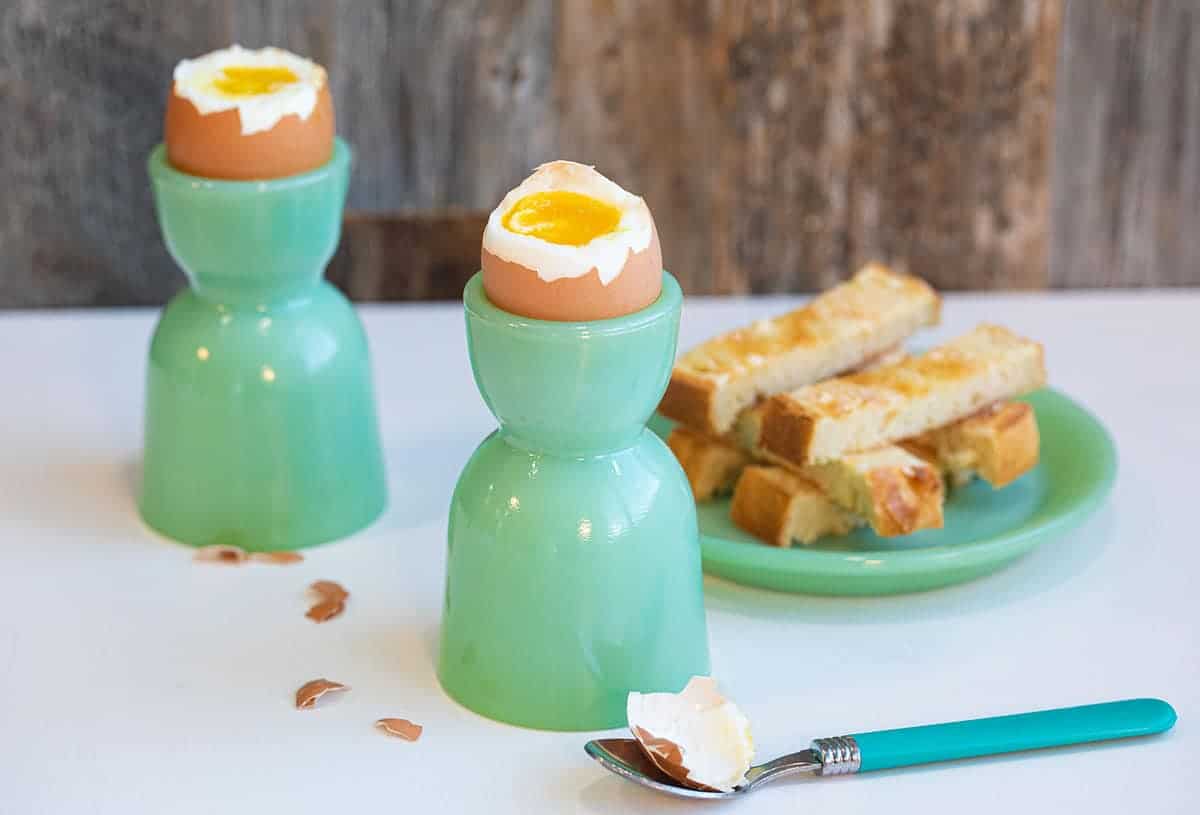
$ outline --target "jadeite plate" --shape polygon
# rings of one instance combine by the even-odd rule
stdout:
[[[1099,507],[1110,490],[1116,474],[1116,455],[1112,439],[1098,420],[1078,404],[1056,390],[1044,389],[1026,398],[1035,407],[1041,438],[1040,463],[1034,470],[1000,491],[978,480],[947,495],[944,528],[893,539],[880,538],[865,528],[842,538],[827,538],[810,545],[786,549],[765,545],[733,525],[729,518],[729,499],[697,505],[704,571],[743,584],[786,592],[832,595],[881,595],[928,590],[974,579],[995,571],[1078,524]],[[672,423],[656,414],[650,428],[665,437]]]

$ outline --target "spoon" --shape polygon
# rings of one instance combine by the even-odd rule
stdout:
[[[589,756],[618,776],[659,791],[682,797],[714,799],[739,796],[783,776],[804,772],[824,776],[849,774],[951,760],[1157,734],[1172,728],[1177,716],[1171,705],[1159,699],[1137,699],[1114,702],[820,739],[807,749],[750,767],[742,783],[729,792],[683,786],[658,768],[635,739],[605,739],[589,741],[584,747]]]

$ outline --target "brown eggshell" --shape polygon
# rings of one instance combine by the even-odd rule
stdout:
[[[264,180],[308,172],[328,162],[332,155],[335,130],[335,115],[327,81],[320,88],[314,110],[305,120],[294,114],[285,115],[269,130],[243,136],[238,111],[233,109],[202,115],[190,100],[179,96],[172,90],[168,97],[164,129],[169,164],[186,173],[207,178],[233,180]]]
[[[484,291],[491,302],[503,310],[534,319],[569,322],[599,320],[627,315],[650,305],[658,298],[662,287],[662,257],[658,235],[654,229],[650,244],[642,251],[629,256],[621,272],[605,287],[595,267],[581,277],[543,281],[536,272],[520,264],[500,258],[484,248],[481,252]]]
[[[660,771],[684,786],[705,791],[718,792],[715,788],[693,781],[689,776],[690,771],[683,763],[682,747],[668,739],[656,737],[645,729],[636,726],[631,728],[642,751]]]

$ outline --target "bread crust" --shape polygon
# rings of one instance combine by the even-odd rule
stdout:
[[[713,381],[690,372],[676,369],[672,373],[665,393],[659,405],[658,412],[667,417],[688,427],[699,429],[703,432],[708,432],[714,425],[711,412],[716,385]]]
[[[849,455],[841,459],[794,469],[799,475],[817,484],[838,504],[864,518],[880,537],[894,537],[943,526],[944,485],[940,468],[899,447],[890,445],[874,451]]]
[[[981,421],[994,421],[994,435],[990,436],[980,456],[979,473],[994,488],[1005,487],[1035,467],[1040,459],[1040,433],[1032,406],[1023,402],[1010,402],[991,418]]]
[[[773,458],[757,446],[753,432],[762,418],[762,406],[747,411],[739,422],[739,434],[718,441],[680,427],[673,431],[689,438],[690,451],[678,456],[690,479],[712,480],[701,468],[717,466],[701,452],[707,447],[726,451],[735,446],[742,451],[746,465],[756,461],[780,466],[819,486],[836,504],[865,518],[883,538],[909,534],[923,529],[940,528],[944,523],[945,480],[958,487],[978,475],[995,488],[1004,487],[1037,465],[1039,441],[1035,413],[1030,405],[1020,402],[999,402],[967,418],[897,444],[912,459],[886,448],[848,456],[825,464],[800,467]],[[737,480],[732,468],[722,475],[728,482]]]
[[[948,426],[930,431],[912,440],[911,445],[918,447],[934,457],[948,473],[976,473],[996,489],[1006,486],[1035,467],[1039,460],[1040,436],[1033,407],[1026,402],[1006,401],[990,405],[975,414]]]
[[[940,318],[941,299],[923,280],[896,273],[879,264],[867,264],[853,278],[821,294],[800,309],[717,336],[680,356],[659,412],[714,437],[728,433],[740,413],[764,396],[793,389],[855,368],[901,342],[921,327],[936,324]]]
[[[770,453],[798,466],[835,459],[850,453],[900,441],[970,416],[986,404],[1024,394],[1046,383],[1043,347],[998,326],[982,324],[972,331],[922,355],[886,367],[836,378],[775,396],[769,401],[761,439],[762,446]]]
[[[787,522],[792,495],[779,481],[764,476],[769,467],[755,465],[747,468],[738,482],[730,509],[731,520],[735,525],[770,545],[786,548],[792,546],[792,538],[787,528]]]
[[[668,436],[667,443],[687,476],[696,502],[703,502],[732,491],[745,466],[751,462],[749,455],[733,445],[711,440],[683,427],[675,427]]]
[[[731,511],[731,519],[735,525],[768,544],[780,547],[789,547],[795,542],[810,544],[823,537],[845,535],[861,522],[829,499],[818,486],[783,468],[766,465],[752,465],[746,467],[735,488]]]
[[[758,442],[763,451],[788,463],[806,462],[812,445],[815,419],[785,395],[777,395],[768,401],[762,420],[762,427]]]
[[[865,475],[873,505],[871,515],[872,528],[882,537],[902,536],[924,529],[943,528],[944,485],[940,474],[931,467],[918,467],[904,470],[883,469],[873,470]]]
[[[757,432],[761,430],[763,405],[744,412],[735,431],[720,441],[678,427],[673,433],[687,438],[687,448],[679,459],[691,479],[705,487],[716,477],[712,471],[716,466],[701,451],[707,448],[715,461],[721,450],[738,449],[746,456],[744,466],[754,460],[780,466],[820,488],[833,502],[867,521],[881,537],[893,537],[942,526],[945,493],[940,465],[935,454],[928,460],[901,447],[891,445],[864,453],[854,454],[822,464],[798,467],[771,455],[759,446]],[[946,444],[962,444],[956,438]],[[737,478],[730,471],[724,477]]]

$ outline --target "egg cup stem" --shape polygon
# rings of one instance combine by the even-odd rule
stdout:
[[[501,427],[481,443],[465,467],[451,500],[446,590],[438,671],[443,688],[456,700],[484,716],[520,725],[553,730],[592,730],[624,726],[626,695],[633,690],[679,691],[693,675],[708,674],[709,662],[695,506],[686,478],[666,445],[644,426],[665,390],[674,358],[682,295],[674,278],[664,273],[663,293],[652,306],[624,317],[580,323],[534,321],[503,311],[488,301],[477,274],[464,292],[469,352],[477,386]]]
[[[144,521],[164,535],[192,545],[229,544],[253,551],[289,550],[343,537],[371,523],[385,507],[386,490],[366,338],[352,305],[321,277],[338,241],[351,161],[350,149],[338,139],[331,161],[312,172],[261,182],[215,181],[185,174],[171,167],[160,144],[148,161],[160,225],[169,251],[187,275],[190,287],[175,297],[163,312],[151,343],[147,379],[144,462],[139,504]]]

